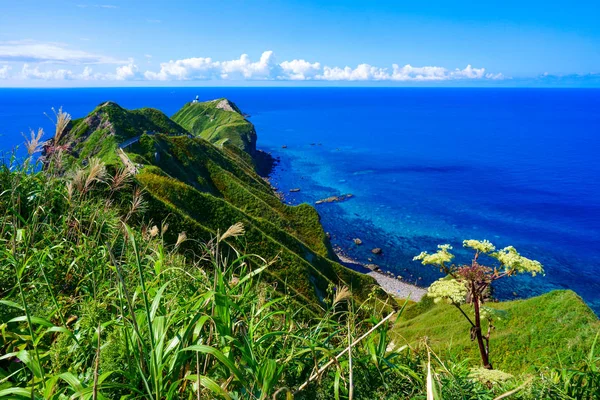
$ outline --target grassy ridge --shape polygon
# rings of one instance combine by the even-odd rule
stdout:
[[[382,307],[371,308],[372,302],[354,303],[355,297],[328,291],[326,303],[315,312],[305,312],[312,302],[295,294],[283,295],[285,281],[276,286],[271,279],[260,279],[272,266],[259,256],[239,252],[248,240],[271,240],[250,225],[245,233],[238,224],[213,232],[169,203],[147,193],[143,202],[136,201],[139,181],[122,178],[121,170],[110,174],[94,162],[68,177],[58,161],[42,172],[38,167],[10,168],[0,163],[0,398],[19,399],[28,398],[58,400],[67,398],[102,399],[275,399],[280,392],[301,390],[296,399],[339,397],[349,391],[344,385],[333,387],[337,375],[348,370],[346,359],[310,385],[301,385],[309,380],[315,365],[324,365],[355,337],[376,329],[354,353],[353,371],[357,380],[357,399],[389,398],[387,392],[418,393],[424,385],[417,365],[413,377],[393,367],[394,358],[386,358],[387,338],[385,325],[380,324]],[[189,191],[190,195],[203,197],[205,202],[226,203],[221,199],[201,192],[170,177],[159,185],[164,195]],[[155,213],[172,213],[168,227],[138,223]],[[190,235],[182,239],[181,227]],[[356,317],[356,324],[346,322]]]
[[[206,168],[196,163],[195,169],[208,174],[195,181],[202,181],[206,183],[195,188],[176,179],[170,178],[144,170],[137,179],[156,200],[171,205],[170,214],[184,214],[209,231],[223,230],[236,221],[242,221],[247,226],[248,250],[269,259],[277,257],[279,261],[271,269],[280,281],[285,282],[289,289],[309,301],[317,302],[330,285],[349,284],[361,298],[365,298],[375,283],[370,277],[354,272],[326,258],[328,253],[323,241],[324,234],[315,211],[311,208],[306,219],[305,215],[306,209],[284,213],[283,206],[278,210],[271,207],[250,191],[266,196],[261,190],[246,186],[231,173],[222,168],[210,159],[205,159]],[[191,139],[154,137],[151,139],[166,146],[165,142],[178,141],[182,143],[195,142]],[[302,234],[298,234],[294,222],[301,219],[313,220],[301,227]],[[169,168],[165,171],[177,171],[173,153],[167,164]],[[157,220],[160,216],[169,214],[157,206],[153,219]],[[313,238],[316,243],[317,252],[301,238]],[[204,193],[200,191],[204,187],[216,187],[219,192]],[[292,219],[286,219],[288,214],[292,215]],[[194,148],[190,144],[186,149]],[[163,164],[159,162],[155,167]]]
[[[568,290],[558,290],[530,299],[509,301],[488,304],[492,308],[506,311],[506,317],[496,322],[491,341],[491,360],[494,367],[511,373],[532,372],[537,368],[546,367],[559,367],[561,362],[569,366],[576,360],[582,359],[587,353],[600,329],[600,322],[594,313],[577,294]],[[455,307],[444,303],[434,304],[430,298],[425,297],[420,303],[416,303],[407,308],[406,312],[394,328],[395,343],[404,343],[417,344],[423,337],[427,337],[432,348],[442,353],[450,353],[461,359],[469,356],[477,365],[479,357],[477,347],[469,338],[469,324]]]
[[[229,143],[242,149],[253,156],[256,151],[256,141],[257,137],[253,125],[245,119],[237,106],[225,99],[218,99],[216,100],[199,103],[188,103],[180,110],[172,116],[173,121],[179,124],[185,128],[195,136],[202,138],[212,143],[220,145],[224,143]],[[233,111],[222,109],[217,106],[225,102]]]
[[[98,156],[110,164],[121,164],[115,153],[118,145],[131,138],[140,138],[125,149],[132,161],[142,167],[142,172],[135,177],[151,197],[152,209],[139,221],[140,225],[150,220],[158,224],[166,218],[182,227],[178,231],[194,232],[195,237],[208,241],[211,236],[237,222],[244,222],[248,232],[248,251],[279,260],[269,273],[289,292],[301,297],[303,302],[317,306],[329,286],[348,284],[360,298],[366,298],[374,287],[381,298],[387,298],[372,278],[349,270],[332,260],[334,256],[315,209],[308,205],[293,207],[285,205],[277,198],[269,184],[256,173],[256,160],[251,155],[255,150],[256,134],[253,127],[234,104],[223,99],[211,102],[186,104],[174,117],[181,125],[171,120],[159,111],[151,109],[128,110],[109,102],[101,105],[85,118],[73,122],[65,140],[73,144],[73,155],[81,160],[91,156]],[[196,138],[188,138],[187,129],[195,134]]]
[[[600,392],[600,357],[593,339],[600,328],[597,318],[573,291],[556,291],[540,297],[490,305],[508,312],[492,338],[492,363],[510,373],[470,368],[479,364],[464,321],[455,308],[426,299],[390,314],[390,306],[370,297],[373,279],[349,270],[331,260],[329,247],[315,210],[309,206],[289,207],[277,200],[268,184],[256,175],[251,157],[236,146],[225,144],[219,149],[203,139],[152,134],[127,149],[140,171],[130,177],[128,171],[93,159],[67,166],[61,149],[48,153],[43,170],[28,159],[20,166],[14,159],[0,164],[0,398],[203,399],[388,399],[597,399]],[[140,128],[113,124],[106,115],[99,125],[90,124],[78,146],[93,146],[93,154],[110,157],[122,137],[111,131],[117,125],[122,132],[139,132]],[[416,345],[424,335],[429,337],[427,346]]]
[[[183,134],[188,132],[157,109],[143,108],[136,110],[128,110],[112,102],[105,102],[96,107],[87,117],[72,121],[68,129],[68,134],[61,139],[62,144],[71,143],[72,149],[79,158],[83,159],[93,156],[99,157],[109,164],[114,164],[118,161],[115,151],[119,144],[126,140],[140,135],[147,132],[174,134]]]

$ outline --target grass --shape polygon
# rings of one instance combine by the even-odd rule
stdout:
[[[600,329],[600,321],[579,296],[568,290],[559,290],[529,299],[488,304],[493,308],[506,311],[506,317],[494,323],[496,328],[491,337],[491,360],[494,367],[515,374],[533,372],[541,368],[558,368],[562,365],[572,365],[586,355]],[[395,343],[408,343],[415,346],[424,336],[435,351],[450,354],[461,359],[470,358],[475,366],[479,359],[477,345],[469,339],[469,324],[455,307],[442,303],[434,304],[428,297],[425,300],[408,307],[403,317],[394,327]]]
[[[146,132],[150,132],[174,134],[187,134],[187,131],[158,110],[150,108],[144,108],[136,110],[128,110],[112,102],[105,102],[96,107],[88,116],[70,122],[59,139],[59,144],[71,143],[73,149],[83,159],[93,156],[99,156],[108,164],[116,164],[118,159],[115,155],[115,151],[119,144],[127,139],[138,136]]]
[[[349,270],[329,259],[331,250],[315,209],[307,205],[292,207],[283,204],[274,194],[272,190],[254,171],[250,165],[240,162],[235,155],[221,151],[203,140],[159,135],[144,137],[129,149],[131,155],[137,155],[137,160],[148,165],[137,178],[156,202],[152,214],[156,221],[164,215],[171,214],[171,224],[176,219],[192,230],[188,220],[193,220],[198,235],[202,234],[199,227],[206,233],[225,228],[235,220],[243,221],[247,225],[250,251],[269,257],[277,257],[281,260],[270,271],[280,284],[309,302],[318,303],[328,285],[350,284],[356,293],[366,299],[375,283],[370,277]]]
[[[204,139],[192,139],[184,135],[173,136],[173,133],[186,132],[184,127],[171,120],[159,111],[151,109],[127,110],[114,103],[106,102],[99,106],[85,118],[73,122],[62,140],[71,142],[74,156],[81,162],[93,156],[117,167],[121,162],[116,153],[119,144],[128,138],[140,136],[139,141],[129,146],[126,150],[133,162],[143,165],[143,173],[136,178],[149,193],[153,211],[146,217],[160,223],[169,218],[169,223],[178,223],[195,232],[197,237],[206,240],[219,229],[224,229],[235,221],[244,221],[248,228],[251,250],[280,260],[269,272],[280,286],[318,308],[328,285],[349,284],[362,299],[367,297],[375,283],[371,278],[351,271],[332,261],[333,252],[319,221],[318,213],[309,205],[294,207],[286,206],[275,196],[272,188],[256,173],[255,160],[245,151],[254,151],[256,138],[252,125],[245,120],[235,105],[230,103],[235,111],[227,111],[217,108],[218,102],[187,104],[178,115],[187,115],[185,127],[192,123],[198,110],[205,109],[226,119],[215,118],[211,123],[212,135],[223,128],[233,135],[232,127],[240,123],[252,129],[251,147],[234,145],[231,141],[218,148]],[[249,132],[239,131],[238,136],[242,138]],[[379,290],[379,297],[386,298],[385,294]],[[149,131],[156,133],[150,136],[143,133]]]
[[[75,145],[73,154],[59,150],[50,155],[43,170],[30,159],[20,164],[14,157],[0,164],[0,397],[48,399],[80,398],[103,399],[398,399],[594,399],[600,392],[600,359],[596,344],[599,320],[573,292],[557,291],[532,299],[492,304],[508,312],[492,337],[492,363],[507,372],[472,369],[478,359],[461,316],[454,308],[425,299],[417,303],[407,302],[394,312],[395,325],[385,321],[396,304],[378,290],[370,277],[350,271],[330,259],[331,253],[315,210],[307,205],[295,207],[284,206],[257,174],[250,155],[229,142],[217,148],[203,139],[161,135],[145,136],[128,150],[132,160],[143,165],[140,174],[129,176],[110,155],[120,139],[137,134],[151,123],[157,129],[179,128],[154,109],[128,111],[106,102],[85,119],[76,121],[65,134]]]
[[[235,104],[232,103],[225,99],[219,99],[200,103],[187,103],[182,109],[172,116],[173,120],[185,128],[195,136],[202,138],[212,143],[221,145],[226,142],[242,149],[248,154],[253,155],[256,151],[256,133],[252,124],[246,120]],[[216,107],[222,100],[230,103],[234,111],[228,111]]]
[[[296,398],[317,398],[320,392],[342,398],[350,391],[346,378],[350,367],[345,357],[327,369],[322,381],[308,380],[315,368],[324,367],[353,340],[374,328],[354,349],[352,372],[359,382],[393,382],[390,391],[416,393],[421,386],[419,374],[392,367],[397,355],[386,354],[388,325],[380,323],[384,306],[371,302],[356,302],[350,291],[327,289],[325,306],[318,315],[301,313],[304,306],[279,293],[259,278],[273,266],[273,261],[237,250],[251,232],[238,225],[219,231],[203,242],[179,233],[177,243],[169,245],[166,238],[177,226],[155,228],[131,219],[135,183],[130,181],[114,191],[116,178],[93,172],[99,168],[93,165],[74,174],[91,183],[84,188],[52,173],[0,168],[0,279],[0,395],[15,398],[135,398],[139,399],[234,398],[268,399],[296,391]],[[376,385],[353,398],[372,398]],[[145,205],[134,211],[141,219],[152,206]]]

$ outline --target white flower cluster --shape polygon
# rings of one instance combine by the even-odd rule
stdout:
[[[543,273],[543,266],[538,260],[532,260],[520,255],[513,246],[508,246],[503,249],[491,254],[491,256],[497,259],[509,272],[530,273],[534,276],[538,273]]]
[[[469,376],[472,380],[476,380],[482,383],[487,384],[489,383],[494,384],[505,382],[514,378],[514,376],[508,373],[498,370],[492,370],[486,369],[482,367],[477,367],[471,369]]]
[[[495,247],[490,241],[486,240],[481,241],[477,240],[469,239],[471,240],[464,240],[463,243],[463,247],[465,247],[473,249],[481,253],[487,254],[495,250],[496,249]]]
[[[445,262],[449,262],[455,257],[449,252],[452,248],[448,243],[443,245],[438,245],[438,252],[431,254],[429,254],[425,251],[421,252],[421,253],[413,258],[413,261],[421,261],[423,265],[437,265],[442,266]]]
[[[488,320],[502,320],[507,318],[508,314],[509,313],[505,310],[501,310],[493,308],[486,306],[482,306],[481,309],[481,317]]]
[[[461,305],[466,303],[466,296],[468,291],[465,284],[454,279],[447,279],[443,278],[432,283],[428,289],[427,296],[434,298],[434,302],[437,303],[444,300],[451,304]]]

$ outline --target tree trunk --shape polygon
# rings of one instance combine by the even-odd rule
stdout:
[[[489,356],[486,350],[484,343],[481,327],[479,296],[475,295],[473,299],[475,318],[475,333],[479,348],[482,361],[484,368],[489,369],[494,369],[489,361]]]

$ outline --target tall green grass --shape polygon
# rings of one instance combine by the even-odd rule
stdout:
[[[177,231],[177,241],[166,241],[170,228],[162,221],[147,220],[144,196],[134,179],[122,170],[108,170],[96,160],[90,160],[87,167],[67,172],[53,159],[43,172],[31,159],[19,165],[14,157],[0,166],[0,397],[46,399],[291,399],[358,399],[495,398],[512,391],[511,398],[594,398],[598,389],[598,358],[594,346],[580,366],[544,370],[530,377],[507,378],[499,381],[473,373],[465,360],[442,360],[429,349],[390,342],[389,330],[404,308],[398,310],[389,318],[390,307],[374,295],[359,303],[349,287],[330,285],[320,314],[305,311],[308,305],[261,280],[261,275],[280,261],[277,257],[269,260],[244,252],[244,227],[232,221],[232,227],[204,243]]]

